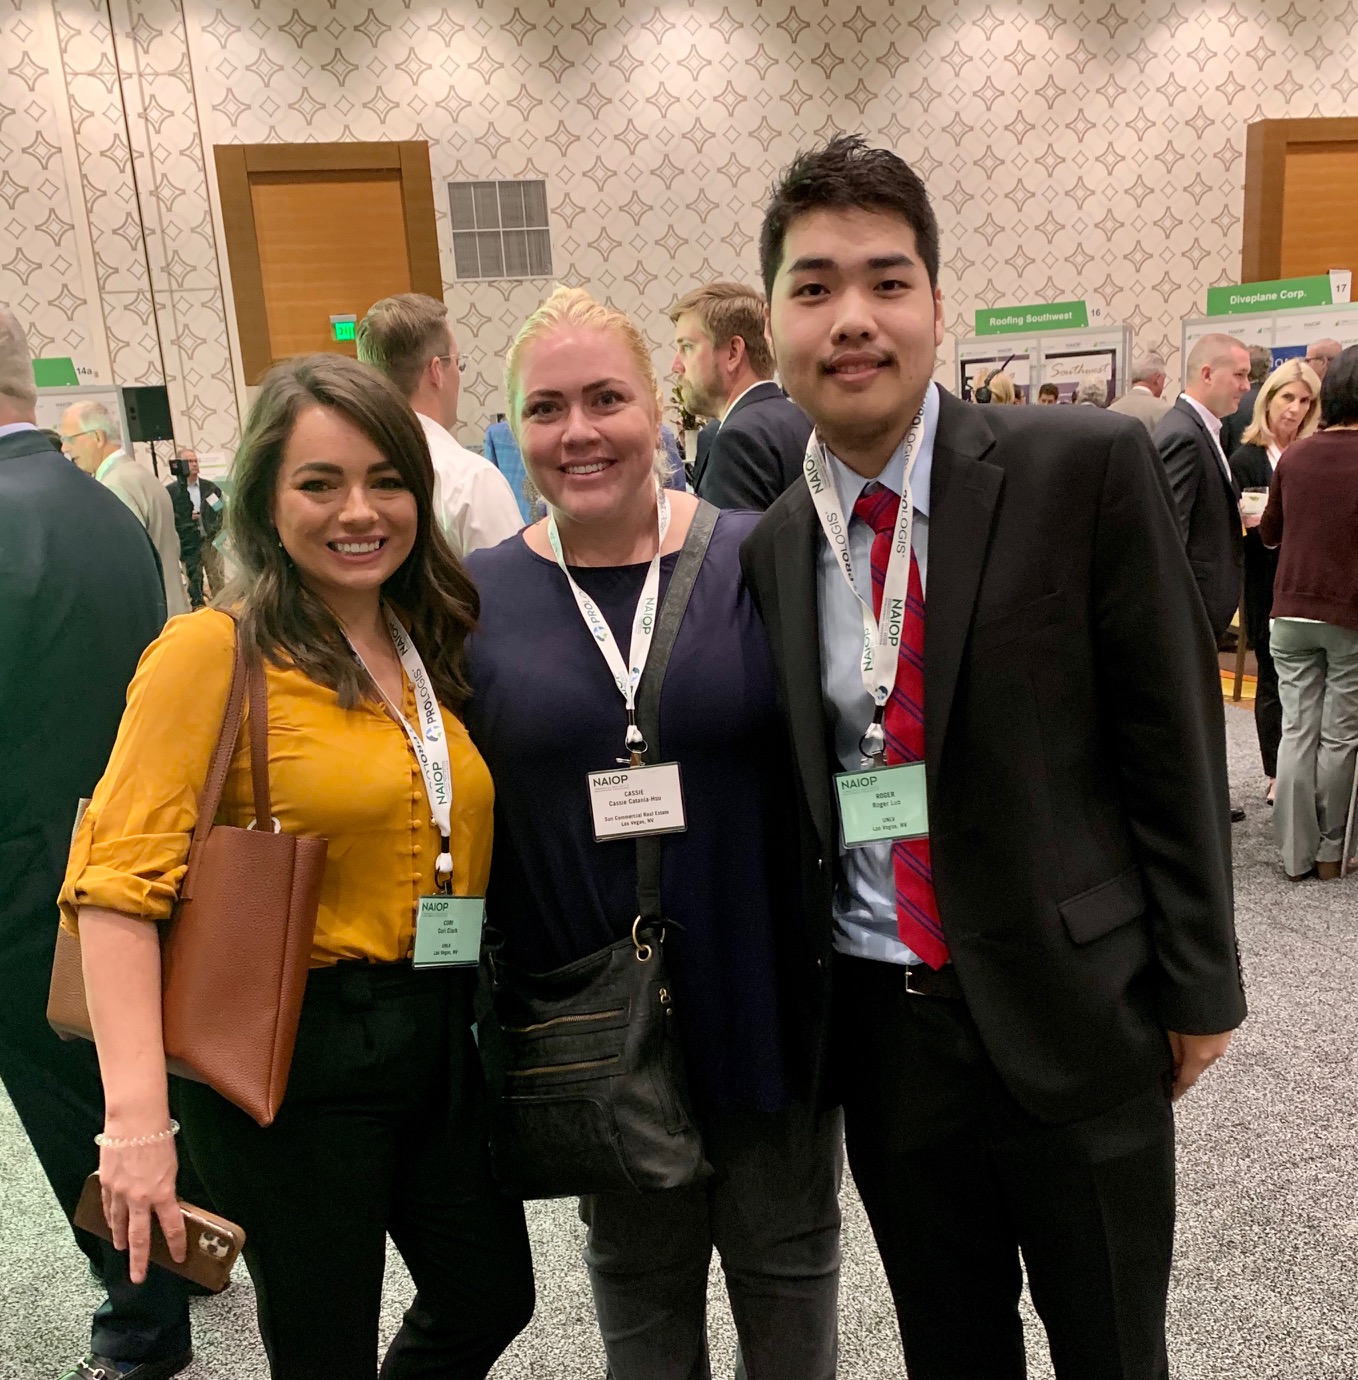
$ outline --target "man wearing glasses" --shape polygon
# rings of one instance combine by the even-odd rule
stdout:
[[[493,464],[460,445],[451,433],[458,420],[460,377],[466,366],[458,354],[445,303],[422,294],[405,293],[377,301],[356,328],[357,357],[384,372],[406,396],[425,430],[435,471],[434,510],[446,536],[459,558],[479,548],[493,546],[522,529],[523,523],[515,497],[506,479]]]
[[[72,403],[60,419],[59,434],[63,452],[80,468],[115,493],[134,514],[149,534],[160,561],[165,592],[167,618],[189,612],[190,606],[180,568],[181,552],[172,499],[167,489],[146,466],[137,461],[123,449],[120,423],[100,401]]]
[[[1323,384],[1330,362],[1342,352],[1343,347],[1337,340],[1326,338],[1315,342],[1308,347],[1304,361],[1312,368]]]

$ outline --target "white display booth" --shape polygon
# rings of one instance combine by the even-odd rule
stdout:
[[[1112,323],[1077,329],[1006,335],[976,336],[959,341],[957,355],[959,396],[969,401],[975,389],[992,370],[1003,370],[1014,382],[1016,390],[1026,402],[1035,403],[1039,386],[1049,382],[1057,386],[1060,403],[1072,403],[1080,383],[1093,378],[1104,385],[1109,402],[1126,389],[1131,355],[1131,327]]]
[[[1275,367],[1290,358],[1304,357],[1309,344],[1324,338],[1333,338],[1346,347],[1358,343],[1358,304],[1336,304],[1307,308],[1189,318],[1182,322],[1183,361],[1194,345],[1205,334],[1219,332],[1232,335],[1247,345],[1262,345],[1271,351]]]

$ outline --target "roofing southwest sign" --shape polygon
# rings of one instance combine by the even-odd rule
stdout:
[[[1086,304],[1083,300],[1058,303],[1024,306],[978,309],[975,314],[975,335],[980,336],[1052,330],[1065,330],[1085,328],[1089,324]]]
[[[1212,316],[1247,314],[1277,310],[1331,305],[1333,301],[1330,275],[1313,276],[1208,288],[1206,314]]]

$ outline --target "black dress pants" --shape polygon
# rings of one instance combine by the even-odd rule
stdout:
[[[1018,1304],[1025,1265],[1036,1309],[1045,1325],[1057,1380],[1167,1380],[1165,1314],[1174,1227],[1173,1123],[1166,1088],[1158,1087],[1093,1119],[1065,1125],[1047,1125],[1026,1114],[1005,1090],[986,1054],[963,1001],[907,994],[896,965],[836,957],[836,1063],[843,1093],[848,1160],[877,1241],[895,1301],[910,1380],[1019,1380],[1027,1373]]]
[[[1257,670],[1255,705],[1255,720],[1264,773],[1268,778],[1276,778],[1278,752],[1282,734],[1282,715],[1277,672],[1270,650],[1268,625],[1266,619],[1261,629],[1257,629],[1251,639],[1256,654]]]
[[[68,1222],[72,1218],[87,1176],[98,1169],[99,1152],[92,1138],[103,1129],[104,1104],[95,1048],[85,1041],[61,1041],[46,1022],[46,1007],[55,942],[57,877],[44,904],[6,910],[0,903],[0,969],[4,974],[4,996],[0,1003],[0,1077]],[[190,1325],[186,1286],[181,1279],[152,1265],[142,1286],[130,1283],[126,1254],[81,1230],[73,1234],[108,1293],[93,1317],[90,1351],[126,1365],[169,1358],[190,1349]],[[33,893],[33,873],[24,871],[10,848],[0,846],[0,865],[14,861],[16,871],[0,878],[0,889],[26,881]],[[179,1190],[184,1198],[208,1207],[191,1172],[182,1173]],[[73,1358],[52,1357],[52,1366],[59,1368]]]
[[[310,974],[286,1098],[273,1125],[265,1128],[203,1085],[185,1085],[180,1103],[185,1137],[219,1211],[247,1232],[246,1258],[257,1293],[260,1330],[275,1380],[371,1380],[377,1375],[379,1317],[388,1233],[408,1266],[417,1292],[380,1371],[385,1380],[481,1380],[534,1311],[533,1277],[522,1204],[501,1194],[491,1180],[482,1086],[470,1030],[470,975],[461,971],[414,971],[407,965],[346,964]]]

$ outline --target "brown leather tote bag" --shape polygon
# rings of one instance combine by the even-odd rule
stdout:
[[[282,833],[271,814],[267,733],[267,689],[262,661],[246,658],[238,636],[231,685],[223,723],[202,795],[179,899],[162,932],[163,1044],[168,1071],[206,1084],[265,1126],[273,1121],[285,1092],[308,973],[328,841]],[[52,1028],[63,1038],[94,1038],[86,1003],[79,940],[63,927],[58,934],[47,1015]],[[255,823],[244,829],[214,822],[247,700]]]

